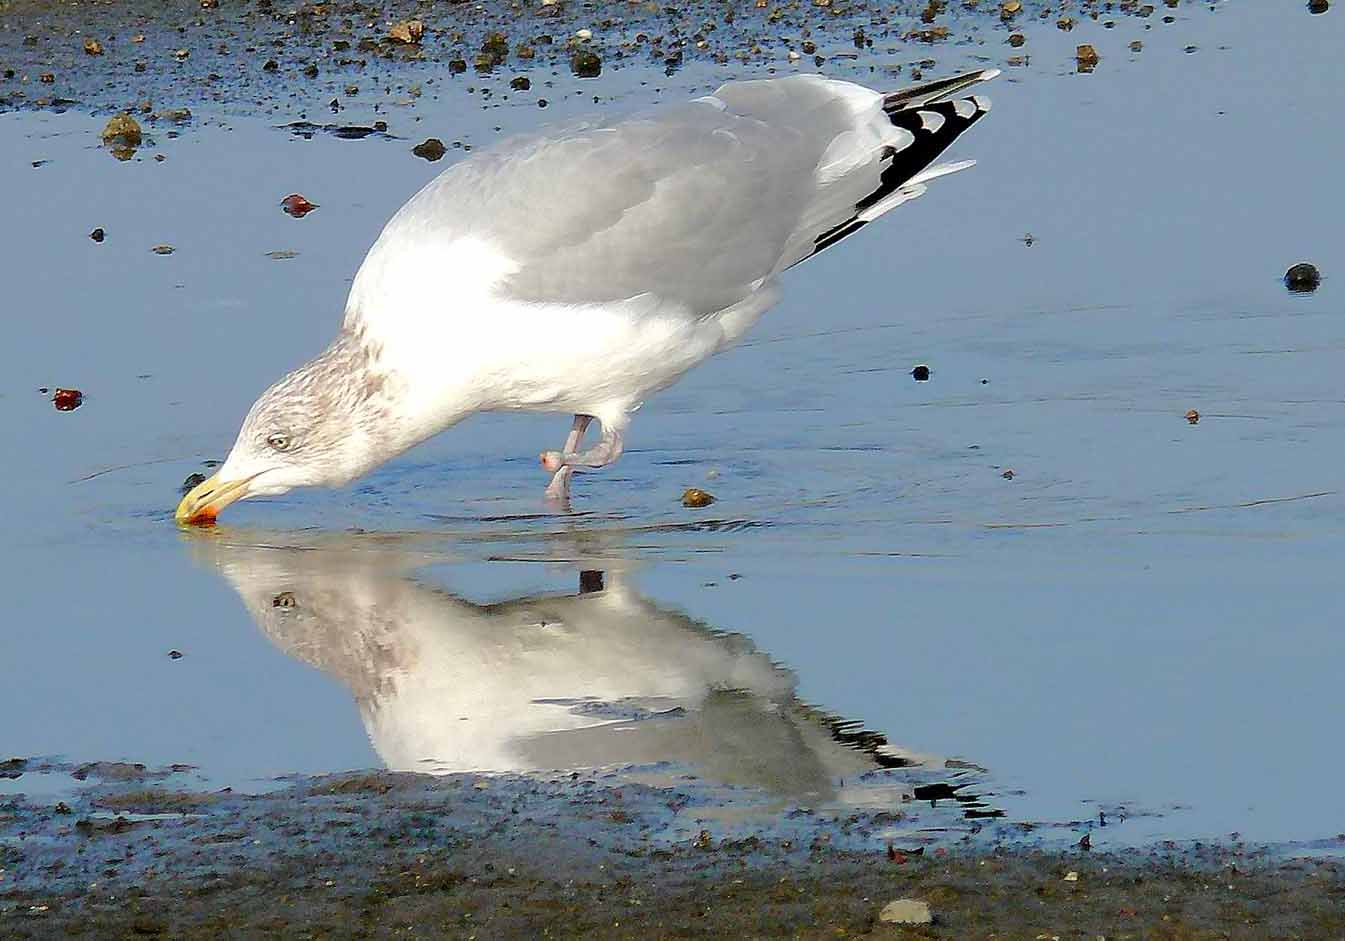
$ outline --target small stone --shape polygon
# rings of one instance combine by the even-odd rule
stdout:
[[[920,382],[928,381],[931,376],[931,370],[929,366],[924,364],[914,366],[911,372],[913,379]]]
[[[934,920],[928,903],[921,900],[907,898],[892,901],[884,906],[879,915],[880,922],[896,924],[931,924]]]
[[[344,94],[348,97],[352,97],[358,95],[359,91],[359,86],[352,84],[348,84],[343,88]]]
[[[455,58],[449,60],[447,64],[448,68],[450,74],[460,74],[466,71],[467,66],[465,60],[461,58]]]
[[[1000,14],[1002,19],[1007,20],[1011,19],[1021,12],[1023,8],[1021,0],[1004,0],[1000,7]]]
[[[170,660],[177,660],[181,659],[185,655],[180,651],[175,649],[171,649],[167,654]]]
[[[161,255],[170,255],[176,250],[172,245],[166,244],[159,244],[152,247],[151,251],[156,254]]]
[[[303,195],[295,193],[286,196],[281,202],[281,208],[287,214],[295,218],[302,218],[317,208],[319,208],[319,204],[314,204]]]
[[[1143,50],[1143,42],[1140,40],[1134,40],[1129,43],[1129,50],[1137,54]]]
[[[1065,16],[1057,20],[1057,28],[1062,31],[1070,32],[1074,28],[1075,22],[1073,18]]]
[[[530,79],[526,76],[518,76],[510,80],[510,88],[516,91],[526,91],[530,89],[531,85]]]
[[[431,162],[441,159],[447,151],[441,139],[431,137],[412,148],[412,153],[416,156]]]
[[[1026,40],[1024,34],[1020,33],[1014,33],[1009,36],[1008,42],[1011,46],[1016,48],[1024,45]]]
[[[571,70],[579,78],[590,78],[600,76],[602,69],[602,60],[598,54],[586,49],[575,52],[571,59]]]
[[[1005,469],[1001,474],[1002,479],[1011,480],[1015,478],[1016,472],[1012,469]]]
[[[1077,846],[1084,851],[1089,851],[1092,847],[1090,834],[1085,833],[1082,838],[1078,841]],[[1105,816],[1103,818],[1105,821]]]
[[[1195,409],[1191,409],[1186,412],[1184,416],[1190,425],[1196,425],[1200,420],[1200,413]]]
[[[154,115],[157,119],[177,123],[187,123],[191,121],[193,116],[190,109],[184,107],[180,108],[172,108],[163,110]]]
[[[90,239],[97,243],[103,242],[105,238],[105,230],[101,227],[97,227],[88,234]]]
[[[405,20],[394,24],[388,31],[388,37],[394,41],[406,44],[419,44],[424,34],[424,23],[418,20]]]
[[[52,395],[52,401],[55,408],[59,411],[72,411],[80,407],[83,403],[83,392],[77,389],[57,388]]]
[[[587,41],[592,39],[593,35],[592,30],[585,28],[583,28],[576,31],[575,36],[582,41]]]
[[[142,130],[137,121],[127,113],[122,113],[114,116],[107,122],[101,134],[102,141],[108,145],[134,148],[139,146],[142,141]]]
[[[1329,10],[1329,0],[1309,0],[1308,7],[1310,14],[1317,15],[1325,13]]]
[[[682,505],[689,508],[703,508],[708,506],[715,502],[716,498],[707,491],[697,488],[689,488],[683,492],[681,499]]]
[[[1063,878],[1063,881],[1070,882],[1079,882],[1079,873],[1076,871],[1068,871]]]
[[[145,38],[144,34],[135,34],[130,38],[130,42],[134,44],[140,44],[144,42]]]
[[[279,69],[279,64],[277,60],[273,59],[269,59],[262,65],[263,71],[274,72]]]
[[[1320,273],[1317,267],[1310,263],[1303,262],[1294,265],[1288,269],[1284,276],[1284,282],[1289,291],[1293,293],[1312,293],[1319,287],[1321,279]]]
[[[265,256],[273,260],[288,260],[298,257],[300,253],[295,250],[275,250],[264,253]]]
[[[48,72],[44,72],[39,75],[39,81],[43,84],[54,84],[55,78],[54,73]]]
[[[181,48],[173,52],[173,56],[178,62],[185,61],[190,55],[190,50],[186,48]]]
[[[478,68],[481,68],[481,63],[488,60],[490,67],[502,64],[507,60],[510,50],[508,39],[504,33],[498,32],[490,32],[483,41],[478,59]]]
[[[1091,44],[1079,44],[1076,49],[1076,60],[1078,72],[1083,73],[1093,72],[1101,58]]]
[[[207,479],[205,474],[199,473],[193,473],[186,478],[179,489],[180,493],[184,495],[203,482]]]
[[[104,47],[98,39],[94,38],[86,38],[83,42],[83,49],[85,53],[91,56],[98,56],[104,54]]]

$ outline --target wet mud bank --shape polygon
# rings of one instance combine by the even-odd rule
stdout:
[[[707,821],[684,791],[567,775],[548,780],[506,777],[352,774],[300,781],[269,795],[182,792],[133,766],[92,764],[82,771],[103,783],[66,802],[10,800],[0,806],[0,933],[9,938],[102,937],[374,937],[411,931],[462,937],[832,937],[857,934],[897,937],[1334,938],[1345,932],[1345,867],[1340,858],[1295,859],[1266,847],[1191,844],[1124,853],[1045,848],[1024,838],[1008,843],[975,832],[902,833],[899,813],[787,814],[773,822]],[[927,904],[930,923],[898,924],[883,920],[882,909],[897,898]]]

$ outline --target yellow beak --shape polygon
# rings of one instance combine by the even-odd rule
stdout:
[[[222,481],[216,473],[197,485],[184,496],[176,509],[175,516],[177,523],[187,525],[211,525],[222,510],[229,505],[248,496],[248,487],[254,477],[236,480]]]

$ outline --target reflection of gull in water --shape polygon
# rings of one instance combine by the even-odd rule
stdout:
[[[354,693],[374,748],[391,770],[522,772],[672,762],[719,783],[757,786],[784,797],[834,799],[838,781],[880,768],[913,762],[878,736],[798,701],[795,677],[740,635],[719,632],[639,596],[619,574],[583,573],[579,594],[531,596],[492,604],[473,603],[408,577],[409,564],[392,553],[353,545],[306,549],[227,546],[221,539],[196,542],[234,587],[268,638],[288,653],[341,679]]]

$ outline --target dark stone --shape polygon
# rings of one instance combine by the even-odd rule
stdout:
[[[429,138],[412,148],[412,153],[416,156],[432,162],[440,159],[444,156],[446,149],[442,141],[436,138]]]
[[[602,69],[602,60],[598,54],[590,50],[580,50],[575,52],[571,59],[571,69],[576,76],[582,78],[590,78],[600,76]]]
[[[1284,282],[1289,291],[1293,293],[1312,293],[1319,287],[1321,279],[1320,273],[1316,266],[1310,263],[1303,262],[1293,265],[1284,276]]]

